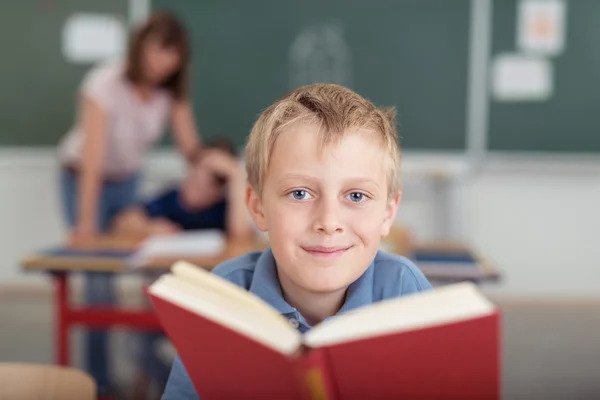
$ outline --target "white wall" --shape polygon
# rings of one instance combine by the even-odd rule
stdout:
[[[598,165],[577,166],[572,164],[534,163],[516,168],[510,168],[503,164],[489,166],[469,180],[459,189],[458,198],[462,208],[462,228],[465,239],[474,244],[493,260],[505,273],[505,283],[498,289],[507,294],[544,295],[548,294],[573,297],[600,296],[600,181],[600,171]]]
[[[501,295],[524,297],[577,297],[600,296],[600,213],[596,210],[600,202],[600,167],[567,169],[553,162],[550,168],[528,163],[509,169],[505,162],[490,164],[481,170],[457,180],[454,185],[453,207],[454,233],[471,243],[496,264],[503,274],[503,283],[488,288],[492,292]],[[18,266],[19,259],[27,253],[59,242],[65,233],[60,213],[59,195],[57,189],[58,169],[54,154],[48,151],[29,151],[15,155],[0,154],[0,282],[24,284],[40,282],[44,279],[34,274],[23,275]],[[405,194],[398,218],[413,227],[418,238],[427,239],[436,235],[436,217],[432,209],[434,193],[429,184],[409,179],[405,186]],[[173,154],[153,154],[147,165],[144,192],[155,190],[164,181],[181,175],[181,166]]]

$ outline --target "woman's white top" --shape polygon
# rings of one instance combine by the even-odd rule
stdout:
[[[163,89],[157,89],[148,100],[142,100],[124,74],[124,65],[120,61],[102,65],[91,70],[84,79],[80,88],[80,94],[96,102],[105,112],[108,120],[106,133],[107,139],[106,155],[102,165],[102,170],[105,177],[125,177],[140,170],[144,156],[151,146],[161,138],[170,115],[173,104],[173,99],[169,92]],[[83,145],[84,133],[78,119],[75,124],[61,141],[59,148],[59,156],[61,164],[76,167],[80,164],[83,151]]]

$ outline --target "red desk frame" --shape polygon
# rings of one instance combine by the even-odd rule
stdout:
[[[73,307],[70,301],[68,288],[69,272],[53,272],[55,287],[54,305],[56,318],[55,334],[56,348],[56,363],[67,367],[70,363],[70,351],[69,340],[70,328],[77,325],[92,328],[110,328],[116,326],[124,326],[138,330],[150,331],[155,330],[163,331],[156,316],[152,311],[141,311],[127,310],[110,307]]]
[[[70,329],[74,326],[81,326],[91,328],[110,328],[116,326],[125,326],[133,329],[147,331],[163,331],[156,316],[153,311],[138,311],[121,309],[113,307],[74,307],[70,301],[69,290],[69,271],[52,272],[55,285],[54,301],[55,323],[55,353],[56,365],[70,366]],[[110,397],[99,397],[98,400],[114,400]]]

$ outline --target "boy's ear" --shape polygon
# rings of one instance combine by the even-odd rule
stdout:
[[[248,184],[246,188],[246,204],[250,214],[256,226],[260,231],[265,232],[267,231],[267,227],[266,220],[264,216],[262,202],[259,195],[255,191],[252,187]]]
[[[389,201],[386,207],[382,227],[381,235],[386,236],[388,235],[393,224],[395,219],[396,214],[401,198],[402,191],[398,191],[398,193],[391,199]]]

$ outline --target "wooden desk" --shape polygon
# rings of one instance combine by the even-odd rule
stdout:
[[[22,268],[26,270],[36,270],[57,272],[62,271],[69,271],[80,272],[85,271],[114,272],[137,271],[126,266],[126,258],[134,252],[140,241],[128,238],[103,237],[91,244],[57,248],[33,254],[24,258],[21,263]],[[239,256],[251,251],[262,251],[269,245],[265,242],[257,240],[253,241],[231,241],[226,244],[224,252],[215,256],[196,257],[183,259],[209,270],[226,260]],[[136,270],[140,271],[149,270],[162,270],[167,269],[175,262],[182,259],[181,257],[163,257],[150,260],[147,264]]]
[[[53,277],[56,289],[54,294],[56,363],[65,366],[69,365],[70,361],[69,341],[70,329],[75,326],[98,328],[106,328],[121,326],[136,330],[151,331],[162,329],[152,310],[126,310],[118,307],[76,306],[71,303],[69,296],[69,280],[73,272],[106,272],[115,273],[134,272],[141,273],[153,270],[167,270],[171,264],[181,258],[158,259],[152,260],[143,268],[132,269],[127,267],[126,260],[134,251],[139,240],[105,237],[86,245],[66,246],[41,252],[25,257],[22,262],[22,268],[27,271],[41,271],[50,273]],[[223,261],[246,253],[253,250],[263,250],[268,245],[264,242],[252,241],[232,242],[227,244],[223,253],[217,256],[196,258],[188,260],[196,265],[211,269]]]
[[[70,273],[88,271],[120,273],[131,272],[166,271],[176,261],[183,259],[179,257],[153,259],[144,267],[133,269],[127,267],[126,260],[133,252],[139,240],[106,237],[86,245],[69,248],[67,252],[65,247],[31,255],[22,260],[22,268],[27,271],[42,271],[51,273],[54,279],[56,288],[54,302],[56,317],[56,360],[59,365],[68,365],[70,360],[69,347],[69,335],[71,327],[76,326],[103,328],[121,326],[139,330],[161,330],[158,321],[151,310],[128,310],[112,307],[77,307],[71,304],[68,293]],[[405,243],[397,244],[404,236],[397,232],[390,236],[392,243],[387,243],[388,250],[395,253],[412,254],[429,280],[448,283],[461,280],[472,280],[478,282],[498,279],[499,275],[479,256],[473,255],[470,267],[456,262],[450,269],[439,268],[439,258],[445,254],[449,259],[458,255],[473,254],[464,246],[450,243],[421,245],[412,248]],[[256,250],[260,251],[267,247],[267,243],[258,241],[229,242],[222,254],[212,257],[186,258],[187,261],[204,268],[211,269],[225,260]],[[419,262],[419,255],[436,253],[438,259],[438,268],[435,263]]]

